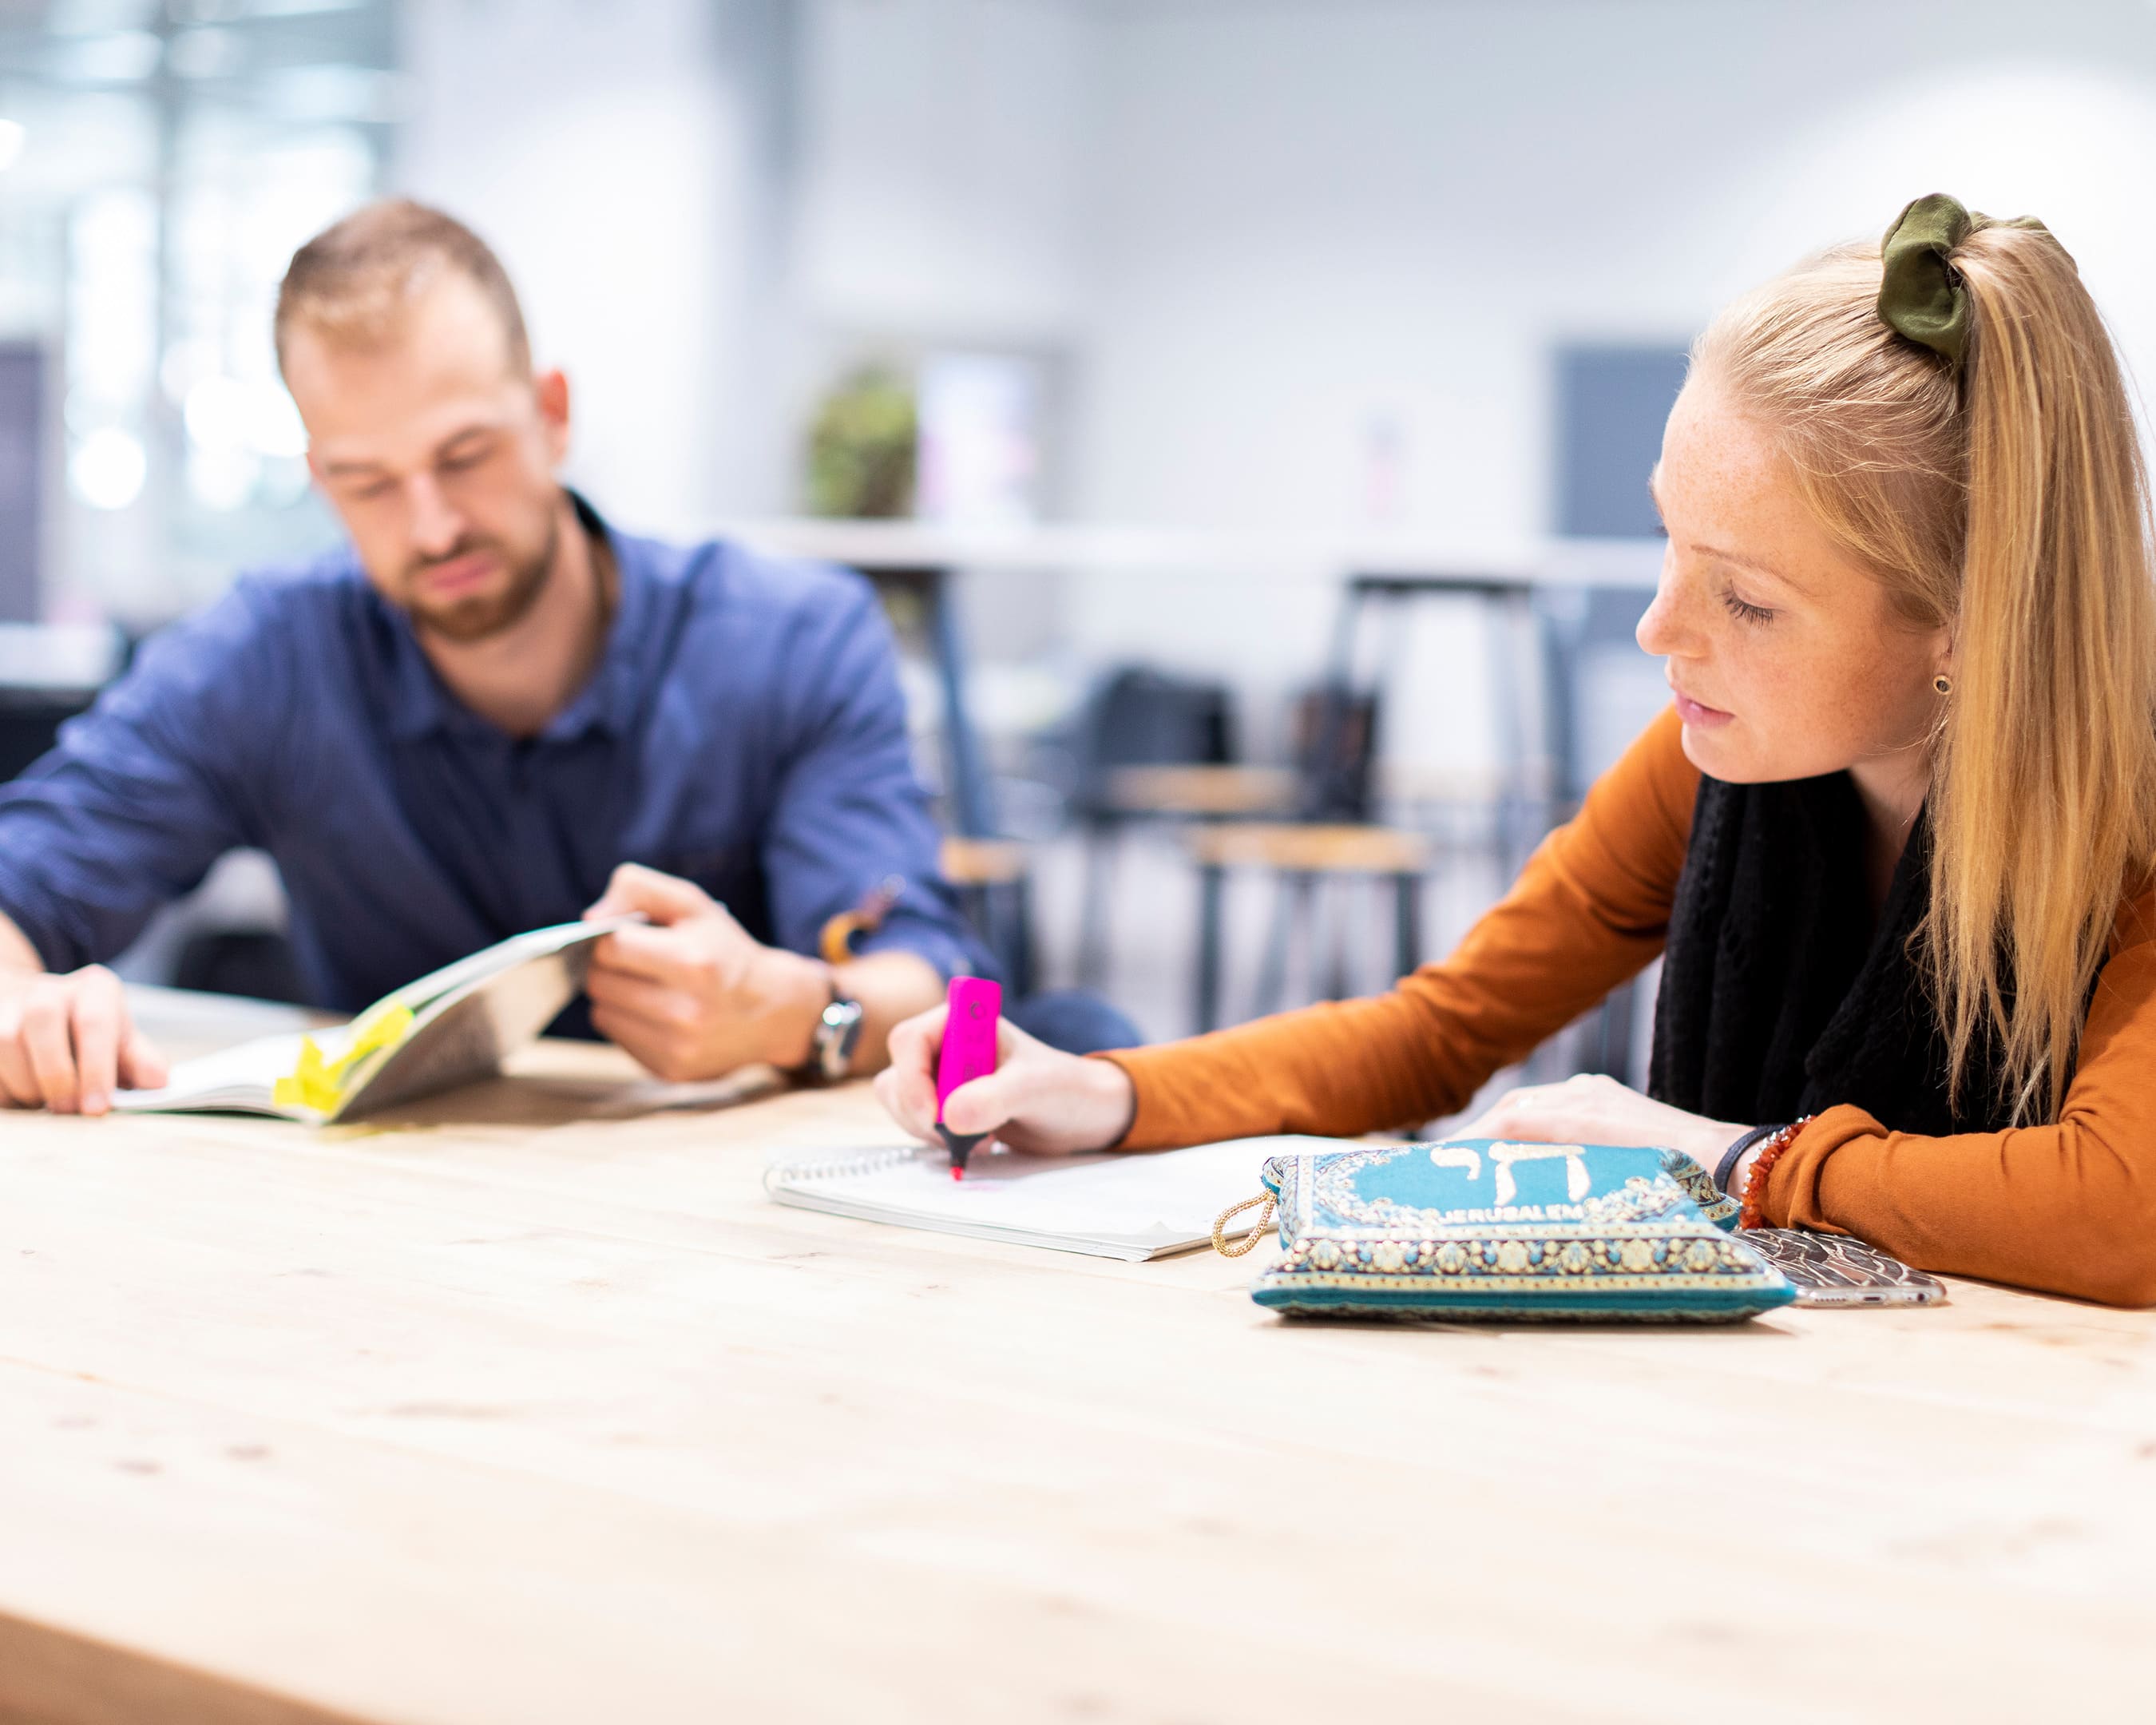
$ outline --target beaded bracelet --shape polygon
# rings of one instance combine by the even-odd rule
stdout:
[[[1808,1115],[1779,1130],[1763,1143],[1746,1180],[1738,1221],[1740,1230],[1756,1230],[1764,1225],[1763,1205],[1768,1176],[1775,1164],[1794,1143],[1802,1130],[1815,1117]]]

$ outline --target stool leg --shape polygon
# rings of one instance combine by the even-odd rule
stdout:
[[[1420,876],[1410,872],[1394,875],[1395,906],[1395,964],[1398,976],[1404,977],[1412,973],[1420,963]]]
[[[1102,986],[1108,966],[1110,877],[1115,859],[1117,825],[1111,818],[1096,817],[1087,823],[1080,932],[1076,965],[1078,986],[1097,990]]]
[[[1320,933],[1317,891],[1320,876],[1312,873],[1296,876],[1292,897],[1296,927],[1298,931],[1306,966],[1306,993],[1315,997],[1320,990]],[[1263,1009],[1268,1012],[1283,1009],[1284,997]]]
[[[1218,1027],[1220,991],[1225,869],[1212,864],[1200,867],[1199,947],[1198,959],[1194,1011],[1196,1030],[1201,1034]]]
[[[1325,955],[1326,971],[1321,998],[1336,1001],[1348,998],[1352,993],[1348,954],[1352,940],[1349,882],[1338,877],[1322,877],[1312,884],[1318,895],[1312,920],[1312,970],[1315,981],[1321,945]]]
[[[1013,932],[1012,981],[1017,997],[1022,999],[1034,993],[1036,985],[1036,960],[1030,870],[1019,875],[1011,886],[1014,928]]]
[[[1253,1009],[1259,1016],[1277,1010],[1281,996],[1284,994],[1293,914],[1289,878],[1281,875],[1275,880],[1273,915],[1256,981]]]
[[[989,931],[989,942],[1007,984],[1015,999],[1022,999],[1028,992],[1019,974],[1019,961],[1014,937],[1013,901],[1009,882],[993,882],[983,886],[984,911]]]

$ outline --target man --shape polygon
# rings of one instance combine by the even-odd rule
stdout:
[[[259,845],[280,866],[300,973],[321,1004],[347,1010],[509,934],[590,914],[642,911],[650,921],[598,943],[588,988],[593,1025],[665,1078],[710,1077],[754,1060],[834,1073],[880,1066],[889,1027],[939,999],[948,973],[988,968],[937,875],[937,838],[913,771],[888,631],[870,588],[852,574],[767,561],[727,543],[678,549],[616,532],[554,477],[570,442],[570,390],[558,370],[535,373],[515,292],[491,252],[451,218],[404,201],[367,207],[301,248],[282,285],[275,326],[280,367],[310,434],[310,469],[349,531],[351,547],[294,575],[247,578],[206,613],[162,634],[44,761],[0,793],[0,1104],[100,1114],[116,1088],[162,1083],[167,1064],[133,1025],[108,959],[229,847]],[[893,875],[906,887],[848,963],[818,957],[819,931]]]

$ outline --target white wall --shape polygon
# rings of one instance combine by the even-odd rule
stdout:
[[[1170,3],[1115,8],[1106,47],[1085,506],[1106,516],[1321,530],[1368,525],[1368,425],[1389,418],[1405,429],[1406,485],[1396,525],[1475,545],[1517,543],[1545,527],[1547,349],[1565,336],[1686,339],[1722,300],[1817,245],[1881,229],[1907,197],[1942,187],[2001,214],[2036,210],[2061,234],[2137,351],[2154,341],[2148,166],[2156,139],[2156,11],[2142,0],[1348,0],[1198,7]]]
[[[625,524],[683,531],[721,512],[771,506],[770,326],[783,316],[769,286],[780,262],[769,202],[782,185],[767,109],[787,74],[777,6],[747,0],[427,0],[405,8],[404,58],[417,106],[400,135],[394,185],[467,218],[501,254],[522,296],[539,364],[561,364],[571,377],[577,430],[572,475]]]
[[[795,286],[806,316],[834,330],[982,341],[1053,342],[1069,339],[1083,317],[1091,288],[1085,203],[1091,188],[1101,28],[1091,10],[1060,0],[805,0]]]

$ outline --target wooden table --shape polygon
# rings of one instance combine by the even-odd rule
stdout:
[[[768,1205],[757,1180],[767,1150],[883,1137],[862,1087],[635,1117],[634,1073],[611,1050],[535,1050],[518,1077],[428,1106],[386,1128],[324,1132],[238,1120],[0,1118],[0,1719],[48,1721],[1403,1720],[2143,1719],[2156,1707],[2156,1319],[1958,1283],[1951,1307],[1920,1312],[1798,1312],[1728,1329],[1384,1328],[1276,1322],[1245,1297],[1252,1266],[1205,1255],[1137,1266],[908,1232]],[[146,1009],[171,1040],[198,1046],[266,1021],[166,999]]]

